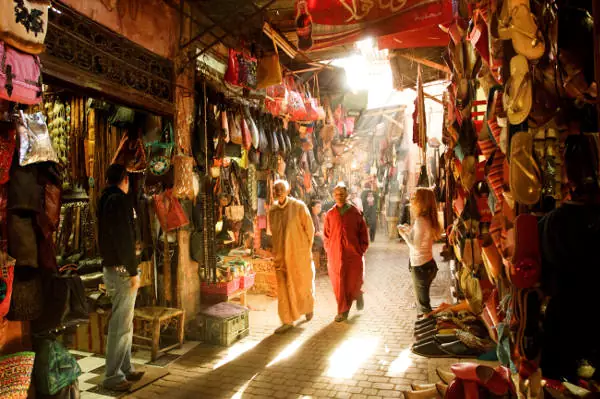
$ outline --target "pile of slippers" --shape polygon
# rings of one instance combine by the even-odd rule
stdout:
[[[411,349],[413,353],[430,358],[475,358],[494,349],[495,345],[490,339],[486,328],[476,317],[467,312],[456,314],[449,313],[441,313],[435,317],[423,318],[415,322],[415,342]]]
[[[403,392],[405,399],[433,399],[437,398],[458,399],[510,398],[517,398],[515,387],[512,381],[510,370],[503,366],[492,367],[475,363],[457,363],[452,365],[449,371],[438,368],[436,371],[440,381],[434,384],[416,385],[411,386],[412,390]]]

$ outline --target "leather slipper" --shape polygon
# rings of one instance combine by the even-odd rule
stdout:
[[[522,124],[527,118],[531,110],[533,101],[531,74],[529,71],[529,64],[527,58],[521,55],[517,55],[512,58],[510,62],[510,77],[507,82],[503,99],[504,103],[504,107],[507,113],[509,122],[514,125]]]
[[[417,346],[412,345],[411,350],[414,354],[429,358],[446,358],[457,357],[455,354],[447,350],[441,345],[434,341],[430,341],[425,344]]]
[[[436,386],[435,384],[411,384],[411,387],[412,391],[417,391],[430,390]]]
[[[517,133],[512,137],[511,144],[510,167],[509,181],[510,185],[510,190],[514,200],[527,205],[531,205],[535,204],[540,200],[542,187],[540,180],[540,172],[537,164],[533,156],[533,135],[529,132],[523,131]]]
[[[408,391],[403,391],[404,398],[407,399],[435,399],[439,398],[438,392],[436,387],[434,385],[433,387],[426,390]]]
[[[441,350],[451,354],[453,357],[457,357],[462,358],[471,357],[476,358],[481,354],[476,351],[469,348],[460,341],[454,341],[456,342],[447,343],[439,345]]]
[[[436,373],[443,383],[449,385],[456,377],[454,373],[450,371],[444,370],[438,367],[437,369],[436,367]]]
[[[458,378],[469,381],[473,381],[486,388],[491,394],[502,396],[508,394],[508,392],[512,390],[512,382],[510,378],[510,372],[506,373],[507,369],[501,366],[496,369],[485,365],[474,363],[457,363],[451,366],[451,370],[456,376]]]

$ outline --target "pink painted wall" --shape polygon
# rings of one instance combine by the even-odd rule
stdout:
[[[62,0],[64,4],[69,6],[93,20],[122,35],[134,42],[157,54],[167,58],[174,58],[176,53],[178,32],[178,19],[177,12],[160,0]]]

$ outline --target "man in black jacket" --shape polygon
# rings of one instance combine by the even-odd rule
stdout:
[[[109,322],[106,355],[106,368],[104,386],[109,389],[119,391],[127,391],[131,386],[133,381],[140,380],[144,373],[135,371],[131,359],[131,350],[133,334],[133,321],[135,302],[140,281],[137,269],[138,264],[136,259],[135,246],[134,212],[131,200],[127,195],[129,191],[129,180],[125,166],[114,164],[107,169],[107,182],[109,186],[103,191],[98,208],[99,239],[100,251],[103,258],[103,266],[104,280],[108,294],[112,302],[112,314]]]

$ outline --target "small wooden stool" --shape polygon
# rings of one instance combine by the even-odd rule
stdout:
[[[183,310],[179,309],[163,307],[146,307],[142,308],[136,308],[134,314],[134,324],[140,323],[138,331],[134,331],[133,339],[149,342],[148,344],[134,344],[134,346],[151,349],[151,361],[155,361],[159,354],[177,348],[181,348],[184,338],[184,331],[185,315]],[[161,328],[168,328],[170,324],[175,324],[176,336],[172,338],[178,343],[161,348],[159,346],[160,340]]]

